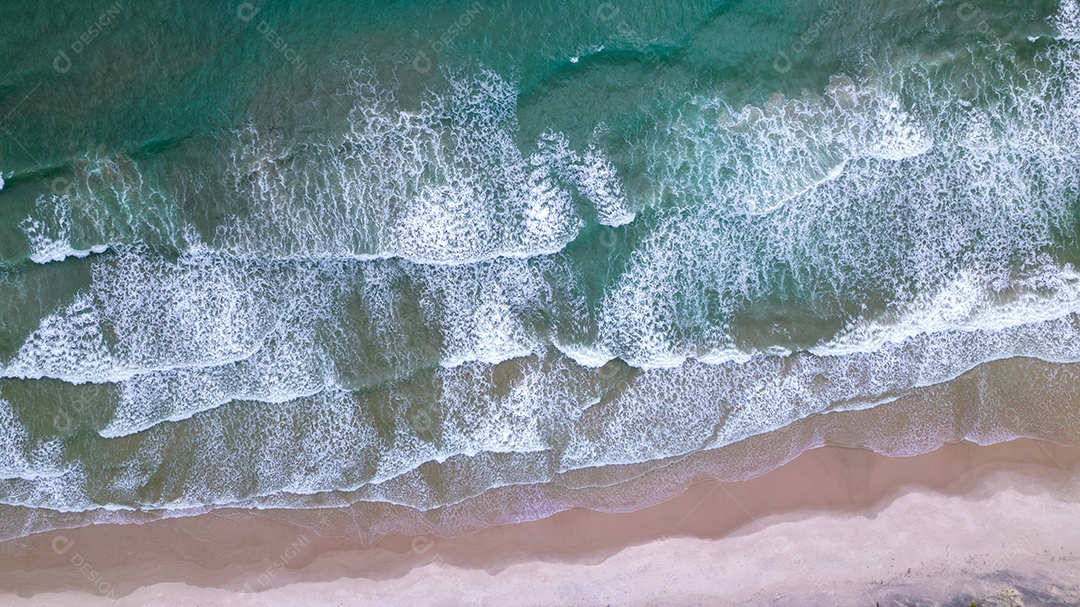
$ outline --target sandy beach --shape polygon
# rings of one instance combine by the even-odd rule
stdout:
[[[576,508],[535,522],[496,526],[456,538],[387,536],[371,547],[324,536],[274,520],[272,513],[229,512],[139,525],[102,525],[36,535],[0,545],[0,605],[413,605],[956,605],[1075,604],[1080,601],[1080,449],[1024,438],[988,447],[965,442],[913,457],[887,457],[864,450],[835,447],[817,448],[762,476],[743,482],[701,481],[667,502],[631,513],[603,513]]]

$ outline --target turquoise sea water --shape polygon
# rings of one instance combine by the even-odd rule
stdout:
[[[591,504],[599,492],[683,456],[700,454],[831,411],[881,407],[994,360],[1025,356],[1057,363],[1080,362],[1080,246],[1080,7],[1075,0],[1000,1],[672,2],[142,2],[6,3],[0,10],[0,534],[8,538],[48,526],[60,512],[103,518],[229,506],[302,509],[382,502],[429,511],[470,500],[522,520],[552,511],[524,488],[567,488],[559,507]],[[927,423],[917,445],[868,434],[863,445],[899,453],[921,451],[948,431]],[[499,487],[522,487],[512,503],[483,499]],[[1007,428],[967,434],[974,440],[1002,440]]]

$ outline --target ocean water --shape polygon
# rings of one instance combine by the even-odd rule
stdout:
[[[714,1],[174,2],[119,2],[5,3],[0,9],[0,535],[6,539],[57,526],[181,515],[230,508],[366,513],[356,532],[454,530],[539,517],[573,505],[628,510],[671,495],[697,474],[749,477],[819,443],[836,442],[910,455],[962,437],[986,443],[1024,435],[1069,440],[1080,403],[1045,387],[1075,382],[1080,353],[1080,6],[1076,0]]]

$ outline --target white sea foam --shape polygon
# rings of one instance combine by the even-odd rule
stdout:
[[[337,391],[287,403],[223,408],[192,419],[182,434],[174,434],[172,425],[152,428],[145,444],[173,441],[169,451],[198,453],[190,465],[204,473],[175,472],[175,477],[188,478],[184,501],[145,506],[188,507],[205,503],[260,505],[305,504],[274,496],[318,494],[335,491],[360,491],[366,498],[425,509],[444,505],[465,486],[430,486],[419,466],[432,462],[445,466],[476,465],[479,472],[491,454],[534,455],[536,467],[515,471],[516,482],[546,482],[553,468],[563,472],[590,467],[653,461],[729,444],[825,411],[858,409],[889,401],[913,387],[946,381],[985,361],[1033,354],[1060,360],[1080,361],[1080,319],[1075,314],[1066,319],[1017,326],[1007,330],[950,331],[915,336],[875,352],[830,356],[758,357],[747,362],[711,364],[689,361],[674,369],[649,370],[621,379],[627,383],[614,399],[598,403],[591,399],[591,378],[604,376],[549,357],[526,359],[503,379],[495,366],[477,363],[438,369],[435,380],[392,390],[382,411],[360,396]],[[372,414],[397,422],[388,440],[372,432]],[[296,449],[296,440],[314,431],[311,449]]]
[[[93,266],[93,282],[89,292],[79,294],[71,305],[42,319],[39,328],[29,337],[4,370],[5,376],[29,378],[51,377],[77,383],[119,381],[141,372],[191,366],[210,366],[243,359],[258,349],[277,318],[276,309],[269,296],[269,288],[258,275],[233,262],[216,262],[207,258],[186,257],[173,264],[131,250],[102,260]]]
[[[142,431],[164,421],[181,421],[199,413],[237,400],[258,401],[266,403],[285,403],[301,397],[314,395],[336,386],[333,365],[319,346],[312,342],[310,334],[285,336],[282,326],[267,338],[268,343],[247,359],[219,366],[194,369],[178,369],[138,374],[119,383],[119,400],[112,420],[98,433],[105,438],[124,436]]]
[[[1058,13],[1051,20],[1051,24],[1059,31],[1061,39],[1080,41],[1080,3],[1076,0],[1062,0]]]
[[[69,257],[85,257],[94,253],[104,253],[108,248],[108,244],[96,245],[81,249],[73,247],[70,243],[75,240],[70,214],[65,212],[68,199],[64,197],[53,197],[50,203],[38,202],[39,218],[28,217],[19,225],[30,244],[30,259],[37,264],[47,264],[51,261],[62,261]]]
[[[276,128],[253,123],[237,131],[224,185],[250,213],[236,216],[206,237],[208,247],[249,259],[377,259],[396,257],[429,264],[461,264],[501,257],[528,257],[556,252],[573,240],[584,223],[576,209],[575,195],[594,207],[597,221],[618,226],[631,220],[619,176],[602,150],[594,145],[581,152],[570,150],[564,135],[548,132],[539,137],[535,153],[523,154],[517,145],[516,92],[513,84],[484,69],[470,76],[448,72],[446,90],[426,92],[420,110],[401,107],[392,82],[378,82],[371,67],[348,68],[349,85],[331,101],[351,108],[337,141],[285,141]],[[190,220],[180,216],[186,198],[203,190],[169,182],[164,175],[144,176],[146,168],[119,152],[95,149],[84,158],[72,159],[71,175],[54,179],[52,193],[40,197],[35,211],[21,223],[34,262],[43,263],[139,243],[160,243],[190,252],[199,247],[191,238]]]
[[[473,364],[438,370],[432,385],[438,387],[435,403],[429,391],[413,392],[404,387],[375,409],[358,395],[333,390],[309,400],[253,409],[218,409],[192,426],[199,442],[218,446],[198,455],[195,466],[229,457],[227,432],[244,419],[250,419],[251,427],[240,441],[261,447],[223,466],[214,464],[213,471],[194,481],[190,493],[202,499],[220,500],[227,497],[215,491],[232,475],[255,478],[252,497],[266,496],[249,503],[276,503],[274,496],[283,493],[299,495],[370,488],[370,497],[427,508],[437,506],[441,500],[423,478],[412,473],[426,462],[438,462],[451,467],[463,464],[473,471],[471,460],[504,453],[524,463],[551,448],[550,431],[559,424],[576,417],[574,399],[566,399],[567,390],[575,390],[568,368],[555,360],[534,359],[525,363],[522,374],[502,387],[491,365]],[[397,421],[387,442],[373,431],[371,415]],[[524,481],[539,482],[549,474],[548,466],[528,471],[520,469],[513,475]],[[316,431],[317,435],[305,440],[312,448],[296,449],[298,433]],[[164,429],[155,429],[152,438],[164,438]],[[313,468],[324,472],[308,474]]]
[[[540,311],[543,302],[549,299],[542,266],[524,260],[509,259],[468,266],[440,267],[419,267],[412,271],[414,278],[422,287],[420,304],[430,318],[436,321],[444,342],[439,364],[453,366],[473,361],[492,363],[527,355],[542,348],[542,340],[530,324],[530,316],[535,317]]]
[[[863,319],[851,325],[827,343],[811,348],[811,352],[823,356],[878,352],[917,336],[924,335],[982,331],[1003,332],[1019,326],[1056,320],[1080,312],[1080,274],[1069,265],[1062,267],[1042,267],[1017,280],[998,283],[969,271],[963,272],[935,293],[921,295],[898,316],[882,321]]]
[[[611,351],[600,346],[590,344],[570,343],[563,343],[555,342],[553,345],[559,352],[579,365],[591,368],[598,368],[603,366],[613,360],[615,356]]]
[[[742,363],[705,364],[690,360],[676,368],[648,370],[637,376],[615,400],[601,407],[593,406],[572,429],[560,463],[560,471],[662,459],[731,444],[747,437],[775,430],[817,413],[866,408],[891,401],[914,388],[928,386],[951,380],[982,363],[1018,356],[1038,357],[1054,362],[1080,362],[1080,319],[1073,313],[1065,318],[1014,326],[1007,329],[953,330],[916,336],[876,351],[824,356],[758,357]]]
[[[536,153],[523,155],[516,142],[516,94],[514,86],[488,70],[472,76],[448,73],[449,91],[426,96],[419,111],[401,109],[391,87],[376,81],[369,67],[351,70],[352,85],[340,101],[351,105],[348,132],[331,144],[315,143],[292,149],[253,125],[239,134],[240,144],[233,161],[237,193],[256,202],[253,217],[234,220],[219,231],[213,246],[237,254],[265,257],[360,258],[398,257],[425,264],[461,264],[501,257],[527,257],[559,251],[575,237],[583,222],[572,205],[573,190],[595,205],[599,221],[615,224],[631,220],[616,172],[599,149],[591,148],[582,155],[568,150],[564,136],[549,133],[539,139]]]
[[[544,262],[508,258],[464,266],[429,266],[382,261],[340,266],[334,264],[268,265],[243,262],[214,255],[188,255],[172,263],[134,250],[94,261],[92,285],[67,306],[44,318],[3,369],[5,377],[37,378],[51,377],[71,382],[117,382],[119,390],[114,419],[99,432],[109,438],[141,431],[163,421],[176,421],[238,399],[280,403],[337,386],[337,360],[352,367],[371,356],[385,357],[403,371],[422,362],[409,352],[407,333],[417,328],[404,326],[397,308],[406,304],[398,290],[410,284],[420,313],[440,342],[432,352],[442,365],[451,367],[474,361],[494,363],[543,350],[543,340],[536,328],[551,296]],[[371,324],[359,333],[355,317],[340,317],[352,297],[360,297]]]
[[[704,162],[697,179],[674,179],[664,184],[677,205],[656,211],[652,228],[594,311],[575,294],[568,304],[552,291],[580,292],[563,257],[526,258],[501,253],[481,262],[422,264],[385,260],[340,264],[354,270],[340,284],[325,280],[331,262],[259,263],[206,249],[169,263],[137,250],[94,259],[92,285],[71,303],[44,319],[6,368],[8,376],[118,382],[121,401],[103,436],[143,433],[137,441],[102,441],[101,451],[146,462],[172,453],[161,498],[136,496],[153,470],[121,465],[109,485],[130,505],[181,508],[218,504],[318,503],[353,489],[372,499],[429,508],[473,494],[486,483],[544,482],[559,471],[661,460],[730,443],[820,413],[887,403],[915,388],[949,380],[983,362],[1024,355],[1060,362],[1080,361],[1080,276],[1052,258],[1056,232],[1066,233],[1079,188],[1075,142],[1080,138],[1075,57],[1063,50],[1046,80],[978,106],[920,76],[927,89],[904,95],[888,86],[836,79],[820,101],[777,102],[765,110],[744,109],[733,122],[693,121],[680,130],[694,143],[677,149],[707,150],[718,138],[755,150],[756,165],[734,175],[743,191],[710,174],[719,164],[696,157],[669,157],[674,164]],[[738,350],[730,323],[748,305],[769,300],[781,284],[796,301],[822,301],[818,316],[836,315],[836,304],[874,295],[887,302],[805,353],[776,347],[759,353]],[[537,242],[576,172],[565,141],[552,134],[527,158],[516,228]],[[383,356],[408,372],[352,393],[335,384],[350,351],[362,362]],[[25,480],[4,488],[4,503],[81,505],[80,487]],[[454,179],[414,191],[427,206],[416,217],[475,202],[483,182],[465,199],[454,199],[446,183],[473,178],[447,169]],[[441,365],[431,371],[398,365],[418,358],[404,334],[421,330],[437,337]],[[572,327],[565,345],[548,333],[551,311],[596,321],[595,334]],[[447,488],[477,465],[513,461],[517,467],[505,473],[477,470],[478,478]],[[441,254],[468,251],[432,232],[420,238]],[[615,356],[640,368],[629,373],[600,365]],[[21,445],[26,436],[0,422],[7,444]],[[598,188],[591,197],[619,201],[619,190]],[[371,311],[360,321],[345,318],[344,309]],[[553,342],[579,365],[546,349]],[[338,243],[338,231],[310,243]],[[487,128],[493,119],[478,116],[476,128]],[[756,194],[779,190],[770,203]]]
[[[934,143],[926,125],[903,106],[897,94],[879,84],[858,82],[846,77],[834,77],[823,96],[788,100],[778,94],[761,107],[747,106],[735,111],[721,100],[713,98],[695,99],[690,116],[679,115],[664,129],[648,155],[651,168],[683,205],[705,204],[725,214],[766,213],[780,207],[824,181],[832,180],[849,160],[866,157],[897,161],[927,152]]]
[[[18,423],[11,405],[8,401],[0,399],[0,479],[23,478],[34,478],[39,474],[29,462],[25,452],[29,437],[25,428]]]
[[[827,102],[777,101],[763,110],[747,108],[736,114],[725,131],[702,119],[689,129],[680,124],[662,130],[658,139],[672,149],[669,139],[678,132],[695,156],[655,156],[657,165],[698,167],[700,178],[670,177],[663,185],[667,196],[686,205],[658,210],[655,228],[632,254],[626,271],[604,296],[599,346],[639,367],[670,367],[701,353],[703,343],[721,351],[729,349],[725,320],[752,302],[768,298],[785,279],[823,300],[856,301],[871,291],[899,305],[912,304],[910,293],[935,293],[967,267],[992,284],[1008,283],[1016,264],[1038,267],[1049,263],[1043,251],[1054,245],[1055,231],[1071,232],[1069,208],[1080,190],[1080,179],[1074,168],[1080,156],[1072,142],[1080,138],[1080,113],[1076,109],[1078,62],[1068,50],[1044,58],[1051,67],[1047,80],[1027,89],[1016,85],[987,107],[977,110],[945,86],[919,92],[920,103],[908,109],[898,107],[898,95],[836,77],[826,93]],[[768,207],[770,212],[743,213],[763,208],[755,192],[798,192],[806,183],[812,186]],[[843,173],[826,175],[828,165],[815,162],[845,157]],[[734,163],[741,167],[714,179],[709,169]],[[909,79],[930,84],[942,80],[931,73]]]
[[[68,465],[63,463],[61,458],[63,447],[59,440],[48,440],[34,439],[16,417],[10,402],[0,399],[0,503],[11,505],[53,509],[63,511],[82,511],[94,507],[85,491],[86,475],[81,465]]]
[[[585,195],[595,206],[599,224],[616,227],[627,224],[635,219],[635,215],[628,207],[627,200],[615,168],[599,148],[593,144],[586,152],[577,173],[580,187]]]
[[[61,261],[68,257],[83,257],[104,252],[112,246],[151,242],[182,246],[180,222],[167,194],[154,186],[140,173],[138,163],[121,153],[110,153],[103,149],[94,149],[85,156],[73,160],[70,175],[53,178],[48,193],[38,197],[34,213],[22,221],[19,226],[26,235],[29,242],[31,260],[37,263]]]
[[[1080,361],[1080,319],[1075,314],[1065,319],[1021,325],[1005,330],[950,331],[917,335],[878,351],[829,356],[766,356],[739,363],[706,364],[690,360],[676,368],[648,370],[617,380],[626,383],[613,399],[595,402],[592,377],[606,384],[613,379],[552,357],[527,358],[512,370],[476,362],[438,370],[434,379],[392,389],[381,407],[361,395],[331,390],[314,397],[275,405],[248,404],[220,409],[192,418],[180,434],[175,426],[154,426],[142,444],[192,456],[173,458],[171,478],[186,478],[182,500],[144,503],[143,507],[187,508],[210,503],[309,507],[282,494],[311,495],[358,490],[369,499],[432,509],[477,489],[470,482],[546,482],[554,469],[563,472],[590,467],[653,461],[729,444],[825,411],[862,408],[891,400],[913,387],[946,381],[980,363],[1001,358],[1035,355],[1063,361]],[[533,466],[516,470],[514,474],[434,487],[419,470],[426,463],[479,466],[493,454],[534,455]],[[116,475],[117,491],[126,495],[148,471],[137,468]],[[375,432],[372,415],[396,422],[389,437]],[[156,461],[144,447],[136,461]]]
[[[116,376],[115,366],[101,331],[101,320],[90,296],[80,294],[74,302],[58,313],[44,317],[37,330],[28,337],[15,356],[3,370],[5,377],[35,378],[53,377],[79,383],[96,380],[105,380]]]

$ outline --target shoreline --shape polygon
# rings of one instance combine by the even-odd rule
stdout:
[[[985,446],[964,441],[913,457],[890,457],[862,449],[834,446],[816,448],[761,476],[735,482],[699,481],[668,501],[628,513],[573,509],[536,521],[493,526],[457,537],[387,535],[368,548],[352,540],[323,536],[257,512],[229,511],[135,525],[100,525],[43,533],[0,543],[0,603],[7,605],[128,604],[166,603],[171,605],[294,604],[425,604],[437,598],[447,605],[707,604],[711,598],[725,604],[815,605],[813,597],[884,596],[917,579],[907,594],[913,599],[944,600],[1018,586],[1028,589],[1041,574],[1040,593],[1050,586],[1073,602],[1080,599],[1080,449],[1026,438]],[[797,571],[813,562],[815,581],[792,579],[780,573]],[[702,568],[742,572],[729,580],[700,575]],[[855,575],[851,568],[862,561],[868,571]],[[668,595],[683,597],[672,603],[655,602]]]

